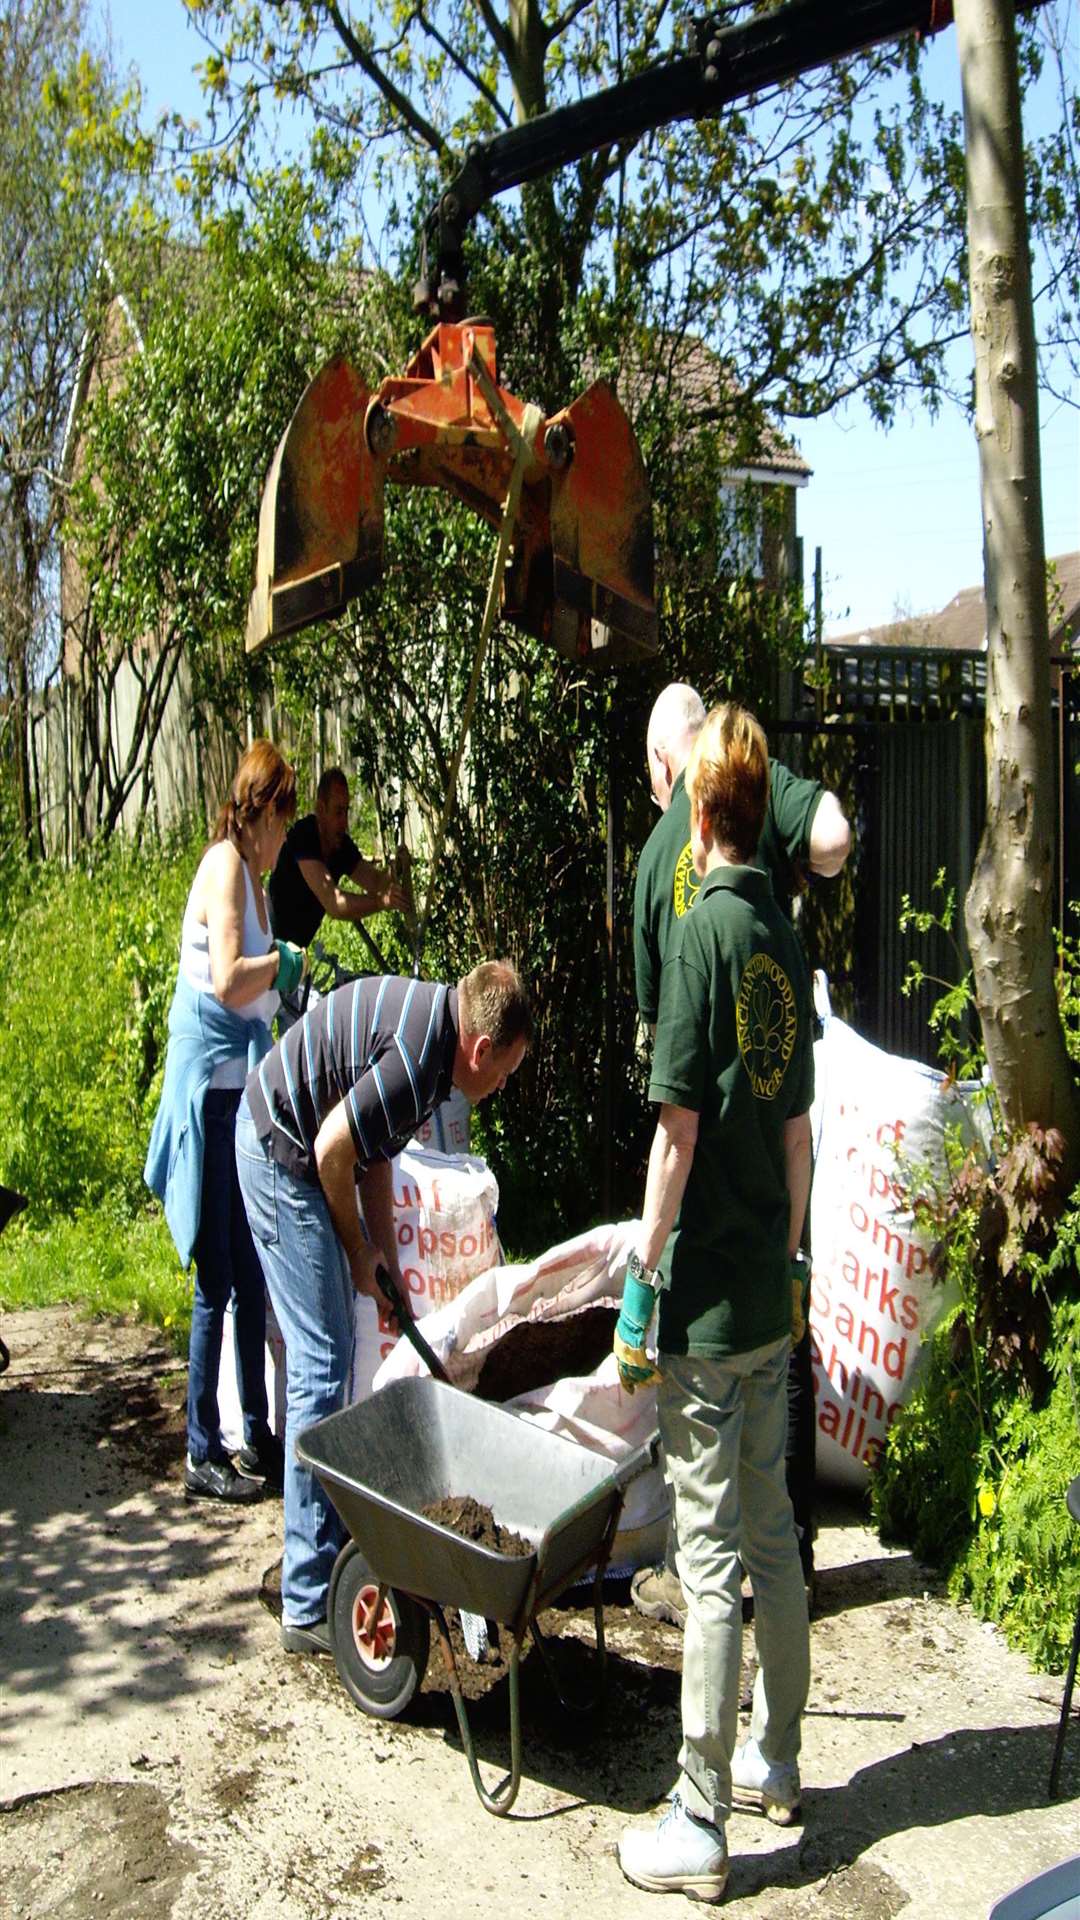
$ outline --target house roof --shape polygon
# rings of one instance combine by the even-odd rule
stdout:
[[[983,654],[987,646],[984,592],[982,584],[963,589],[937,613],[909,617],[893,623],[826,639],[826,648],[849,652],[857,648],[876,648],[892,652],[913,649]],[[1050,602],[1050,653],[1059,653],[1080,635],[1080,551],[1055,557],[1051,562],[1056,574],[1056,590]]]
[[[730,410],[731,397],[737,390],[731,376],[722,359],[698,336],[686,335],[680,345],[673,362],[687,398],[692,404],[704,407],[717,407],[721,412]],[[792,442],[786,439],[774,423],[764,419],[753,454],[742,463],[745,469],[790,475],[804,482],[810,477],[812,470]]]
[[[712,413],[723,447],[725,423],[734,423],[740,410],[740,390],[723,358],[696,334],[660,336],[668,379],[690,411]],[[762,416],[754,439],[731,451],[732,475],[739,478],[775,476],[797,486],[805,485],[813,470],[775,424]],[[631,418],[637,415],[646,398],[655,373],[648,359],[623,361],[617,385]]]

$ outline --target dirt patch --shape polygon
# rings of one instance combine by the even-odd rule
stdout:
[[[386,1887],[389,1876],[383,1864],[381,1851],[377,1846],[369,1845],[358,1849],[340,1879],[339,1884],[342,1894],[358,1894],[365,1895],[377,1892]]]
[[[813,1875],[816,1884],[784,1908],[785,1920],[894,1920],[911,1907],[910,1898],[891,1876],[869,1862],[839,1863],[825,1869],[813,1845],[802,1844],[792,1864],[792,1876]]]
[[[454,1655],[458,1685],[463,1698],[473,1707],[483,1702],[488,1724],[494,1727],[506,1726],[509,1714],[509,1698],[507,1680],[512,1639],[509,1629],[492,1624],[491,1637],[485,1652],[475,1658],[466,1646],[458,1614],[449,1611],[445,1616],[448,1635]],[[422,1684],[419,1713],[434,1712],[442,1715],[448,1729],[454,1724],[450,1677],[438,1637],[433,1632],[429,1665]],[[538,1663],[534,1645],[530,1636],[526,1636],[519,1655],[519,1674],[523,1701],[530,1700],[534,1668]]]
[[[611,1351],[619,1309],[595,1306],[559,1320],[523,1321],[503,1335],[484,1358],[475,1390],[478,1397],[500,1403],[563,1379],[590,1375]]]
[[[255,1798],[259,1787],[259,1777],[255,1768],[243,1768],[219,1777],[214,1783],[212,1789],[213,1798],[222,1812],[228,1813],[243,1807]]]
[[[85,1920],[91,1915],[120,1920],[169,1920],[178,1889],[199,1858],[190,1847],[172,1842],[167,1834],[168,1805],[163,1795],[150,1786],[100,1783],[20,1798],[0,1811],[0,1855],[3,1859],[2,1911],[19,1920]]]
[[[160,1363],[160,1373],[119,1386],[108,1386],[100,1396],[99,1429],[103,1442],[119,1448],[130,1463],[144,1462],[146,1470],[155,1478],[169,1475],[182,1467],[186,1452],[186,1371],[179,1369],[174,1355],[163,1349],[153,1357]]]
[[[260,1578],[258,1591],[260,1601],[275,1618],[280,1621],[282,1614],[281,1581],[283,1562],[281,1555],[264,1570]]]
[[[471,1496],[449,1496],[421,1509],[423,1517],[460,1535],[468,1541],[510,1557],[525,1557],[536,1551],[532,1543],[496,1521],[491,1509]]]

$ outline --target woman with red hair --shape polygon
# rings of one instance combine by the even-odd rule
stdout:
[[[243,754],[192,883],[182,927],[178,980],[170,1015],[164,1084],[144,1172],[148,1185],[162,1200],[182,1266],[195,1260],[195,1286],[189,1352],[187,1494],[240,1503],[260,1497],[261,1483],[280,1491],[283,1474],[282,1448],[269,1427],[265,1377],[265,1289],[237,1180],[234,1139],[236,1113],[248,1071],[271,1048],[270,1026],[282,992],[291,991],[302,976],[306,957],[298,947],[272,937],[262,876],[274,867],[296,805],[296,775],[272,742],[257,739]],[[224,1315],[233,1299],[237,1381],[244,1424],[244,1445],[233,1464],[221,1435],[217,1393]]]

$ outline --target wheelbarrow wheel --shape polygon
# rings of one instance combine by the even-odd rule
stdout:
[[[430,1649],[430,1631],[427,1613],[409,1596],[388,1587],[377,1619],[369,1626],[368,1619],[380,1586],[355,1542],[348,1542],[339,1554],[333,1570],[328,1599],[328,1617],[337,1670],[344,1686],[361,1709],[376,1717],[392,1719],[404,1711],[424,1677]]]

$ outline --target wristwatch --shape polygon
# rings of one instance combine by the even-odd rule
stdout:
[[[627,1271],[630,1278],[652,1288],[655,1293],[666,1289],[666,1283],[659,1269],[645,1267],[637,1251],[633,1250],[629,1254],[627,1262]]]

